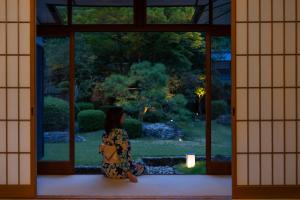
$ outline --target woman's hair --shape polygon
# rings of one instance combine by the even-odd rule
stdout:
[[[105,126],[105,130],[107,134],[113,129],[116,128],[122,128],[121,120],[122,116],[124,113],[124,111],[122,107],[113,107],[109,109],[108,109],[106,113]]]

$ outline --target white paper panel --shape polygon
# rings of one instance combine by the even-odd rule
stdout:
[[[237,23],[236,26],[236,37],[237,35],[236,44],[236,53],[239,54],[247,54],[247,24],[245,23]]]
[[[296,119],[296,89],[292,88],[286,88],[285,91],[285,118],[288,119]]]
[[[300,150],[300,123],[298,120],[297,123],[297,140],[298,138],[297,143],[297,151],[299,154]]]
[[[237,154],[237,185],[247,185],[248,180],[247,178],[248,168],[247,155],[243,154]]]
[[[298,167],[298,183],[300,183],[300,154],[296,154],[298,155],[298,165],[297,163]]]
[[[6,152],[6,122],[4,121],[0,121],[0,152]]]
[[[8,56],[7,59],[7,86],[10,87],[18,87],[18,57],[16,56]]]
[[[276,87],[281,87],[283,86],[284,72],[284,61],[283,56],[273,56],[273,86]]]
[[[6,21],[6,0],[0,0],[0,21]]]
[[[247,0],[240,0],[236,1],[236,21],[246,21],[247,19]]]
[[[296,24],[294,23],[286,23],[285,26],[285,53],[288,54],[295,54],[296,52]]]
[[[260,47],[259,40],[259,35],[260,31],[259,28],[259,24],[257,23],[249,23],[248,28],[249,26],[249,41],[252,41],[250,42],[249,43],[249,54],[258,54],[259,52],[259,45]]]
[[[297,106],[298,104],[297,109],[297,117],[299,120],[300,116],[300,90],[298,87],[297,92]]]
[[[259,62],[259,57],[257,56],[249,56],[249,65],[248,69],[249,73],[249,87],[259,87],[259,69],[260,71]]]
[[[272,98],[271,89],[263,89],[259,90],[261,91],[261,103],[260,101],[261,105],[261,119],[262,119],[266,120],[271,119],[272,109],[271,104],[272,106]]]
[[[284,183],[284,158],[283,154],[274,154],[273,157],[273,181],[275,185],[283,185]]]
[[[248,1],[248,14],[249,12],[248,16],[248,18],[249,16],[248,21],[259,21],[259,0],[250,0],[252,1]]]
[[[23,152],[30,152],[30,139],[31,141],[30,132],[30,122],[24,121],[20,121],[19,123],[20,129],[20,135],[19,133],[20,140],[20,150],[18,151]]]
[[[261,43],[260,45],[261,47],[261,54],[271,54],[272,37],[271,34],[272,30],[271,32],[271,23],[261,23],[261,41],[260,39]]]
[[[1,43],[0,48],[0,54],[5,54],[6,52],[6,27],[4,23],[0,23],[0,45]]]
[[[2,184],[6,184],[6,173],[7,175],[6,170],[6,154],[1,154],[0,152],[0,185]]]
[[[299,41],[300,35],[300,23],[297,23],[297,52],[299,55],[300,51],[300,39]],[[300,11],[298,12],[300,13]],[[300,14],[298,15],[300,16]],[[299,3],[298,4],[299,6]]]
[[[8,152],[18,152],[18,139],[19,141],[18,134],[18,122],[14,121],[11,121],[7,122],[7,144]]]
[[[284,17],[283,16],[283,10],[284,6],[283,4],[283,0],[273,0],[273,21],[283,21]]]
[[[297,8],[295,9],[297,9],[296,13],[298,13],[300,13],[300,4],[297,2]],[[296,19],[297,17],[297,21],[300,21],[300,15],[298,14],[297,14]],[[299,1],[297,0],[295,1]]]
[[[236,114],[237,120],[240,120],[247,119],[247,90],[245,89],[237,89],[236,92],[237,101],[236,104],[237,105],[236,110]]]
[[[274,121],[273,124],[273,151],[276,152],[283,152],[284,150],[284,125],[282,121]]]
[[[285,183],[288,185],[295,185],[296,183],[296,169],[297,171],[296,162],[296,154],[286,154],[285,163]]]
[[[271,8],[272,8],[271,4],[271,0],[261,0],[260,3],[261,1],[260,5],[261,11],[261,21],[271,21]]]
[[[295,0],[285,0],[285,20],[288,21],[295,21],[296,19],[296,4]]]
[[[272,150],[272,123],[269,121],[261,121],[261,144],[264,144],[261,147],[261,152],[271,152]]]
[[[259,154],[250,154],[249,157],[249,185],[259,185],[260,183],[260,167]]]
[[[279,89],[275,88],[277,89],[273,89],[273,118],[276,119],[283,119],[284,115],[284,103],[283,99],[284,99],[283,89]]]
[[[20,87],[30,87],[30,56],[20,56],[19,59],[20,59],[19,64],[20,64],[19,69],[19,81]]]
[[[30,20],[30,0],[19,0],[19,20],[21,21],[25,21],[29,22]]]
[[[30,165],[30,154],[20,154],[20,184],[23,185],[29,185],[30,183],[30,176],[31,172]]]
[[[288,87],[295,87],[296,85],[296,56],[285,56],[285,86]]]
[[[18,118],[18,89],[7,89],[7,109],[8,119],[10,119],[17,120]]]
[[[8,184],[18,184],[18,154],[9,154],[6,156],[8,156],[7,160],[8,164],[7,172],[8,176]]]
[[[16,23],[10,23],[8,24],[7,25],[7,53],[10,54],[18,54],[18,24]]]
[[[285,151],[288,152],[296,152],[296,121],[286,121],[285,124]]]
[[[237,122],[236,126],[237,130],[236,129],[237,133],[237,150],[238,154],[240,152],[247,152],[247,122]]]
[[[18,0],[8,0],[6,1],[7,3],[7,21],[14,21],[14,22],[18,21]]]
[[[30,24],[28,23],[22,23],[18,26],[20,27],[20,32],[19,37],[20,35],[19,44],[19,50],[20,54],[29,54],[30,52]]]
[[[261,77],[264,77],[262,78],[261,79],[261,87],[271,87],[271,77],[272,73],[271,68],[271,56],[261,56],[261,67],[260,67],[261,69],[260,74],[261,72]]]
[[[245,56],[237,56],[236,59],[236,86],[239,87],[247,87],[247,57]]]
[[[284,37],[283,23],[273,23],[273,53],[276,54],[283,54],[284,41]],[[275,15],[273,16],[278,16],[276,15]]]
[[[300,84],[300,56],[297,56],[297,77],[296,82],[297,80],[297,85],[299,88]],[[299,38],[300,40],[300,37]]]
[[[259,96],[259,89],[249,89],[249,119],[255,120],[259,119],[259,103],[260,105]]]
[[[0,87],[0,119],[6,119],[6,91],[5,89],[1,89]]]
[[[270,154],[261,154],[261,184],[264,185],[271,185],[272,183],[272,155]]]
[[[260,136],[259,126],[259,122],[253,122],[252,121],[248,122],[249,124],[249,152],[259,152],[259,148]]]
[[[30,89],[20,89],[20,99],[22,99],[22,101],[20,101],[20,119],[30,120]]]
[[[4,56],[0,56],[0,87],[6,87],[6,57]]]

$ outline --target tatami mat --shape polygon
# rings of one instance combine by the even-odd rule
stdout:
[[[220,176],[198,175],[151,175],[139,177],[138,183],[132,183],[127,180],[120,180],[108,179],[100,175],[44,175],[42,176],[38,176],[37,182],[38,188],[38,196],[76,196],[111,198],[122,198],[157,197],[163,197],[167,198],[174,197],[184,197],[188,198],[197,197],[231,197],[231,176]]]

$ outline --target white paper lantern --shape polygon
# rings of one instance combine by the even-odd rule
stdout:
[[[186,154],[186,164],[187,168],[191,168],[195,167],[195,155],[193,154]]]

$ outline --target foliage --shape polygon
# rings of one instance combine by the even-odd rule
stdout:
[[[205,161],[198,161],[195,163],[195,167],[191,168],[187,168],[185,163],[178,164],[174,166],[175,170],[179,173],[184,174],[206,174],[206,166]]]
[[[166,113],[165,113],[162,111],[154,110],[156,111],[150,111],[146,112],[143,118],[143,119],[145,122],[149,122],[153,123],[166,121],[167,120],[167,116]]]
[[[147,9],[147,11],[148,23],[152,23],[157,24],[157,23],[162,24],[170,23],[173,24],[190,23],[192,22],[192,18],[195,11],[196,10],[192,7],[151,7]]]
[[[169,119],[177,121],[188,121],[191,119],[192,113],[188,110],[185,107],[187,103],[187,101],[185,97],[181,94],[176,94],[168,103],[168,113]]]
[[[138,138],[142,136],[142,123],[138,120],[130,118],[129,118],[125,120],[124,124],[124,128],[127,132],[130,139],[137,138]]]
[[[100,8],[90,7],[74,7],[73,10],[73,19],[74,23],[78,24],[121,24],[128,24],[133,23],[133,9],[125,7],[104,7]]]
[[[88,110],[93,110],[94,108],[94,107],[93,103],[87,102],[80,102],[76,103],[78,107],[79,111]]]
[[[79,128],[80,132],[90,132],[105,128],[104,127],[105,114],[103,111],[97,110],[84,110],[79,112],[77,117],[78,119]]]
[[[212,112],[212,119],[215,119],[219,116],[223,114],[229,113],[228,112],[228,110],[229,108],[227,104],[224,100],[214,100],[211,102]]]
[[[69,121],[69,108],[68,103],[64,100],[55,97],[47,96],[44,99],[44,116],[43,125],[44,131],[63,131],[68,127]]]

